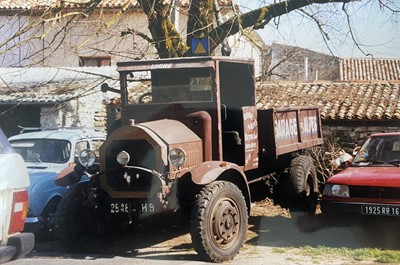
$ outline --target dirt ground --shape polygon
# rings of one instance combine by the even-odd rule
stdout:
[[[313,216],[297,213],[292,213],[287,210],[273,204],[271,200],[267,199],[253,204],[249,220],[249,225],[245,244],[237,257],[229,263],[233,265],[246,263],[250,258],[253,264],[277,264],[294,264],[298,265],[313,264],[375,264],[371,261],[356,261],[337,255],[333,256],[328,253],[322,257],[303,253],[300,248],[306,247],[317,248],[321,246],[336,248],[344,247],[352,249],[363,248],[400,249],[400,231],[398,222],[391,223],[386,220],[369,223],[361,223],[355,220],[327,220],[320,214]],[[146,258],[167,255],[169,259],[192,260],[197,260],[197,256],[191,245],[191,239],[188,230],[188,223],[183,223],[174,217],[143,226],[138,225],[129,231],[122,233],[116,233],[114,238],[95,241],[90,243],[90,249],[81,249],[82,252],[125,257]],[[29,257],[59,256],[65,259],[77,254],[63,252],[56,242],[39,242]]]
[[[374,221],[370,223],[365,223],[354,220],[326,220],[318,208],[315,216],[299,213],[293,213],[274,204],[272,200],[266,199],[252,205],[245,245],[237,257],[230,264],[244,264],[240,261],[248,262],[249,256],[254,264],[274,264],[294,264],[298,265],[321,264],[376,264],[372,261],[357,261],[343,256],[327,253],[321,257],[303,253],[299,248],[306,247],[317,248],[321,246],[336,248],[346,247],[351,249],[364,248],[375,248],[400,250],[400,232],[398,222],[388,225],[387,221]],[[157,248],[176,250],[186,248],[194,253],[190,246],[191,242],[190,235],[186,233],[151,246]],[[138,254],[147,252],[147,248],[138,250]]]

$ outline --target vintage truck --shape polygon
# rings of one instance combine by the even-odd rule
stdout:
[[[317,203],[318,184],[316,171],[312,160],[305,150],[323,143],[318,107],[275,109],[257,109],[253,60],[221,57],[192,57],[187,58],[124,62],[117,63],[117,70],[120,74],[120,90],[104,84],[102,90],[120,93],[120,119],[109,129],[107,141],[101,146],[98,164],[91,150],[82,151],[79,164],[66,170],[57,180],[65,185],[78,180],[82,174],[88,175],[91,180],[77,186],[60,203],[56,217],[56,225],[61,245],[68,248],[75,246],[83,234],[98,233],[116,225],[116,221],[131,223],[149,216],[153,217],[166,212],[185,211],[190,213],[190,231],[194,248],[202,258],[215,262],[223,262],[234,258],[244,243],[252,200],[259,199],[260,190],[293,208],[314,213]]]

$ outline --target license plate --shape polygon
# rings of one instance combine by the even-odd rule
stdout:
[[[362,205],[361,208],[361,213],[365,215],[369,215],[388,216],[400,216],[400,206],[396,206],[378,205]]]
[[[153,203],[142,203],[137,206],[139,207],[132,207],[132,204],[130,203],[123,203],[117,202],[115,203],[110,203],[110,211],[112,214],[121,213],[128,213],[141,212],[139,213],[154,212],[155,210],[155,208]]]

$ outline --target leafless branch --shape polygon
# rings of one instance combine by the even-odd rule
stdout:
[[[346,3],[345,2],[342,6],[342,11],[345,13],[347,22],[350,35],[354,43],[359,51],[366,56],[372,56],[372,54],[367,53],[362,49],[360,44],[357,40],[354,34],[351,23],[351,17],[348,12],[346,7]]]

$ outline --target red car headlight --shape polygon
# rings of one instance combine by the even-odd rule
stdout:
[[[326,196],[341,197],[350,197],[348,185],[330,184],[326,184],[324,190],[323,194]]]

